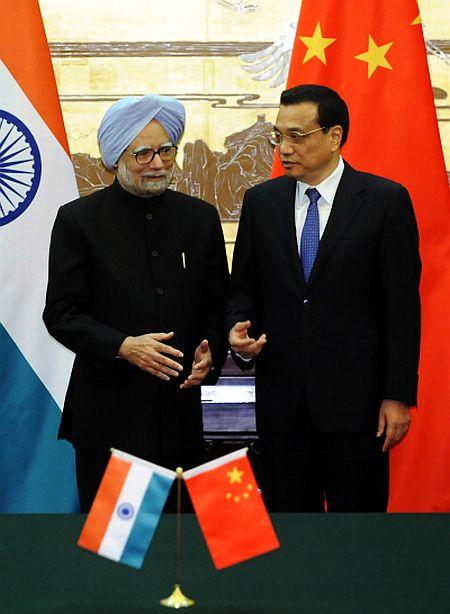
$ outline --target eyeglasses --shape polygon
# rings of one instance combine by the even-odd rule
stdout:
[[[297,145],[301,143],[304,139],[304,138],[310,134],[328,129],[327,127],[320,127],[303,133],[299,132],[293,132],[288,134],[282,135],[281,133],[274,131],[270,133],[269,138],[269,143],[275,147],[279,146],[285,141],[289,144],[293,145]]]
[[[134,152],[127,152],[131,155],[135,157],[136,162],[140,165],[144,165],[152,162],[155,156],[155,155],[159,155],[162,162],[167,162],[172,161],[175,157],[177,153],[178,147],[171,144],[161,145],[157,150],[148,147],[144,147]]]

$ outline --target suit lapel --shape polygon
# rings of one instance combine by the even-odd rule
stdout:
[[[274,209],[276,212],[281,246],[286,249],[288,262],[292,264],[295,276],[300,284],[304,286],[305,282],[299,254],[299,247],[297,241],[295,221],[295,204],[296,188],[297,182],[289,178],[285,177],[283,182],[280,186],[278,192],[278,198],[274,205]]]
[[[319,245],[319,249],[307,285],[310,286],[320,274],[323,267],[340,240],[349,225],[355,217],[364,201],[364,187],[359,178],[358,173],[346,164],[344,171],[337,190],[329,218]]]

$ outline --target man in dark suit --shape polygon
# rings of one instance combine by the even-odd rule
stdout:
[[[286,175],[250,189],[245,195],[233,259],[232,288],[227,317],[230,344],[243,368],[256,362],[256,416],[265,478],[264,488],[272,511],[323,511],[325,500],[328,511],[386,511],[388,495],[388,450],[406,435],[410,420],[409,408],[416,404],[420,325],[418,234],[411,201],[406,188],[387,179],[354,170],[341,159],[340,151],[348,135],[349,119],[346,103],[332,89],[315,85],[303,85],[284,91],[271,140],[277,146]]]
[[[50,333],[76,355],[65,401],[59,436],[72,442],[76,451],[77,479],[82,511],[88,512],[113,447],[170,468],[194,465],[199,462],[203,439],[200,387],[201,382],[215,383],[226,356],[226,336],[224,332],[223,305],[228,287],[228,273],[223,236],[217,210],[206,202],[167,189],[171,179],[177,147],[184,125],[184,108],[178,100],[150,94],[140,98],[124,98],[109,109],[99,129],[99,142],[104,164],[117,175],[112,186],[60,207],[51,239],[47,300],[43,318]]]

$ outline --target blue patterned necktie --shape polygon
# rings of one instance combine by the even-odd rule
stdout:
[[[321,195],[316,188],[308,188],[305,192],[310,201],[308,208],[306,217],[302,232],[300,244],[300,254],[304,275],[305,281],[308,281],[318,251],[319,243],[319,215],[317,203]]]

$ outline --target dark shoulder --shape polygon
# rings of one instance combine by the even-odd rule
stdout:
[[[344,173],[342,180],[353,183],[369,191],[388,194],[389,193],[393,194],[407,191],[403,185],[395,181],[385,177],[370,173],[356,170],[346,164]]]
[[[281,191],[291,190],[295,188],[296,182],[294,179],[289,178],[285,176],[281,176],[276,178],[267,180],[247,190],[248,196],[262,196],[266,197],[271,194],[275,194]]]
[[[177,206],[182,206],[183,208],[191,213],[200,217],[210,218],[214,218],[219,215],[215,206],[199,198],[185,194],[185,193],[169,189],[165,194],[165,198],[168,199]]]
[[[59,211],[59,216],[73,218],[79,221],[88,221],[109,214],[112,207],[116,207],[118,202],[123,202],[123,193],[117,185],[113,184],[112,185],[94,192],[86,196],[81,197],[63,205]],[[215,207],[207,202],[201,199],[168,189],[164,194],[163,201],[169,203],[173,206],[178,207],[182,207],[186,211],[200,219],[213,219],[219,217]]]
[[[113,189],[112,185],[98,190],[85,196],[80,197],[61,206],[60,209],[60,215],[68,215],[78,217],[84,217],[93,214],[103,207],[109,206],[113,200],[111,198]]]

